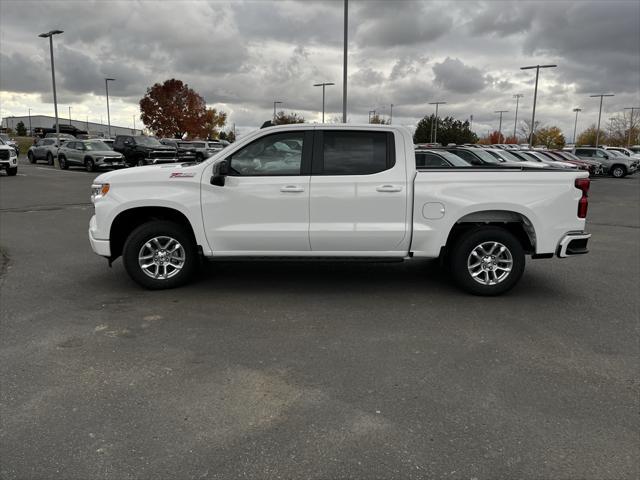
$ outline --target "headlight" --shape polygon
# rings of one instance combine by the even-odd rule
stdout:
[[[16,154],[15,150],[10,150],[10,157],[17,157],[17,152]]]
[[[91,199],[93,203],[99,198],[106,196],[110,189],[110,183],[94,183],[91,187]]]

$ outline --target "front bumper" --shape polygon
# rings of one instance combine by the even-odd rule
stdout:
[[[560,241],[557,248],[556,253],[559,258],[565,258],[570,256],[588,253],[587,243],[591,236],[592,235],[584,232],[569,232]]]
[[[177,158],[151,158],[147,159],[147,162],[151,164],[174,163],[178,163],[180,160]]]
[[[91,218],[88,232],[90,244],[92,249],[96,254],[107,258],[111,257],[110,246],[110,240],[104,240],[94,238],[94,233],[97,229],[96,219],[95,215]]]
[[[4,160],[0,160],[0,169],[4,169],[13,168],[17,167],[17,158],[15,157],[7,160],[3,159]]]

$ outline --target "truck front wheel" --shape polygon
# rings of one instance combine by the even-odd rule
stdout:
[[[502,228],[489,226],[476,228],[460,236],[454,244],[450,258],[450,263],[452,275],[458,286],[472,294],[484,296],[492,296],[502,294],[514,287],[521,277],[524,271],[525,261],[524,250],[518,239],[508,231]]]
[[[187,283],[193,276],[199,263],[196,246],[191,236],[179,225],[173,222],[161,220],[147,222],[135,229],[126,240],[123,250],[123,261],[125,269],[132,279],[143,287],[154,290],[174,288]]]

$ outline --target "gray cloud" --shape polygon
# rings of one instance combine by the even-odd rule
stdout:
[[[434,64],[433,69],[436,83],[442,86],[449,91],[458,93],[469,94],[477,92],[483,89],[485,85],[485,80],[482,73],[478,68],[466,65],[458,59],[454,59],[447,57],[443,62]]]
[[[312,84],[330,80],[337,84],[327,89],[327,117],[341,113],[342,89],[342,2],[311,1],[163,2],[108,2],[74,1],[38,2],[1,0],[0,33],[0,90],[11,100],[3,102],[1,115],[24,112],[36,96],[41,98],[43,110],[51,98],[48,44],[36,34],[56,27],[66,31],[54,40],[60,102],[95,115],[103,114],[104,76],[118,78],[109,88],[113,99],[112,115],[130,118],[147,87],[175,76],[202,94],[207,101],[231,112],[230,120],[242,126],[256,126],[271,115],[271,101],[284,100],[284,108],[301,113],[308,119],[318,119],[322,92]],[[639,2],[493,1],[350,1],[349,80],[349,116],[352,121],[366,120],[368,110],[388,111],[389,104],[394,103],[394,120],[411,125],[432,110],[427,101],[447,100],[446,112],[464,119],[473,113],[480,129],[495,124],[494,109],[512,109],[513,93],[525,93],[520,109],[526,115],[533,95],[533,75],[518,69],[522,64],[556,62],[560,67],[542,73],[537,111],[545,123],[572,129],[572,107],[585,104],[585,123],[594,113],[587,94],[606,90],[617,94],[606,106],[613,111],[637,102],[640,95],[640,55]]]

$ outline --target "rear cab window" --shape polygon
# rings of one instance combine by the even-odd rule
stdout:
[[[384,131],[330,130],[318,130],[314,139],[314,155],[312,171],[313,175],[370,175],[390,169],[395,165],[395,143],[393,133]]]

